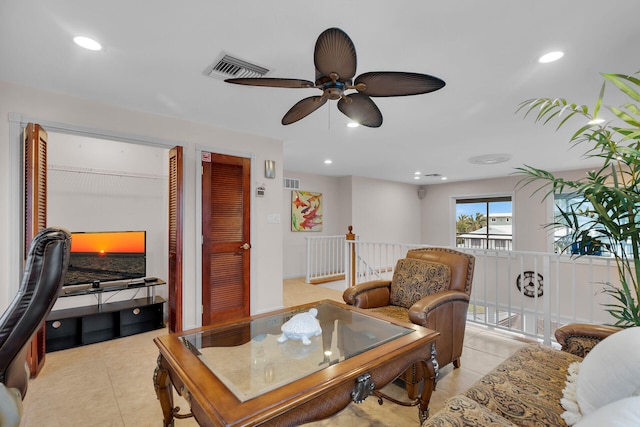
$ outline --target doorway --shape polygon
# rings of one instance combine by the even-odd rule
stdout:
[[[168,272],[167,262],[168,184],[168,149],[76,135],[68,135],[49,131],[48,164],[48,178],[47,223],[51,225],[61,225],[74,232],[115,231],[146,231],[146,259],[147,275],[166,279]]]

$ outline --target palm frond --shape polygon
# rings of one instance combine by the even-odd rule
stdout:
[[[640,105],[640,80],[636,75],[612,74],[602,74],[604,81],[592,112],[584,105],[573,104],[562,98],[538,98],[525,101],[519,105],[517,112],[524,112],[524,118],[534,114],[535,121],[546,125],[558,120],[556,130],[566,125],[574,116],[590,120],[597,117],[602,108],[607,84],[612,84],[632,101],[619,106],[606,106],[624,126],[618,126],[612,121],[601,124],[583,123],[568,141],[574,146],[586,146],[584,158],[601,159],[600,167],[578,180],[566,180],[542,169],[527,164],[515,169],[515,173],[524,176],[517,184],[518,189],[534,185],[533,194],[543,193],[543,200],[558,193],[571,193],[581,197],[566,206],[547,228],[569,229],[567,237],[571,240],[562,250],[576,252],[580,255],[597,253],[601,250],[605,250],[614,256],[620,283],[619,287],[606,283],[602,291],[611,297],[611,302],[603,304],[618,326],[640,325],[640,218]],[[627,242],[631,242],[631,254],[627,250]]]

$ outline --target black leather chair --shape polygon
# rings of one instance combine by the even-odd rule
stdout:
[[[67,230],[57,227],[45,228],[35,236],[30,246],[26,261],[24,273],[21,284],[16,295],[0,319],[0,381],[9,389],[17,389],[23,399],[26,394],[29,376],[26,366],[26,355],[32,339],[52,308],[59,294],[67,269],[71,244],[71,236]]]

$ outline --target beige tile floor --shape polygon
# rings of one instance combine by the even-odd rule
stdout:
[[[158,353],[152,338],[168,333],[165,328],[139,335],[47,354],[44,368],[38,377],[30,381],[28,393],[24,401],[23,427],[138,427],[162,425],[161,409],[155,395],[152,379]],[[453,370],[451,365],[440,370],[441,378],[431,401],[431,412],[437,411],[448,397],[461,392],[523,345],[523,341],[469,324],[467,328],[461,368]],[[344,426],[355,427],[378,426],[418,426],[417,409],[413,407],[402,407],[386,402],[380,406],[375,398],[371,397],[359,405],[352,404],[332,418],[307,425],[312,426]],[[309,285],[298,279],[284,280],[284,305],[289,306],[322,299],[333,299],[341,302],[341,284]],[[175,420],[176,427],[189,427],[198,425],[193,419]],[[392,384],[386,388],[387,393],[398,395],[400,388]],[[176,404],[186,410],[187,404],[177,396]]]

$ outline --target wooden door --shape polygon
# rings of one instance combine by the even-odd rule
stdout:
[[[203,235],[202,256],[202,298],[203,304],[202,325],[209,325],[218,322],[250,315],[250,159],[232,156],[209,153],[202,153],[202,231]]]
[[[181,145],[171,149],[169,155],[169,231],[168,235],[169,239],[168,247],[169,253],[169,276],[167,281],[168,289],[168,330],[171,332],[179,332],[183,330],[182,293],[182,280],[183,266],[182,262],[183,242],[183,151]]]
[[[25,202],[24,211],[24,238],[23,259],[25,259],[31,242],[36,234],[46,227],[47,185],[47,133],[39,124],[28,123],[24,131],[24,152],[25,156],[24,167]],[[27,360],[31,376],[36,377],[44,364],[46,350],[45,345],[45,330],[42,326],[33,338]]]

